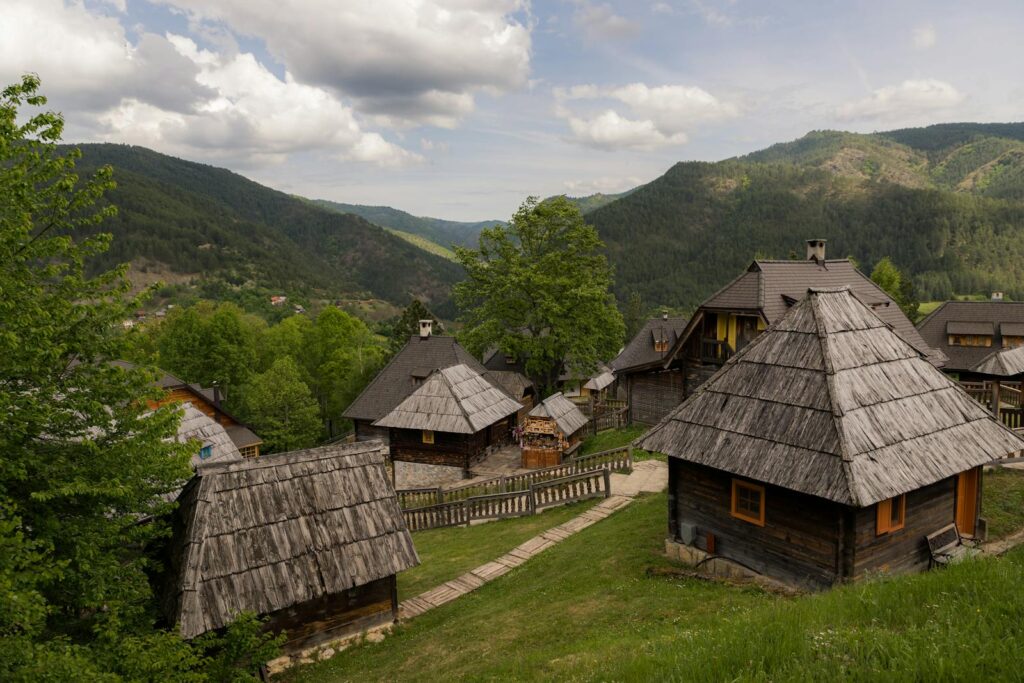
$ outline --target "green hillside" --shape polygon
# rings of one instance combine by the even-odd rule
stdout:
[[[577,197],[573,197],[565,195],[567,199],[577,205],[582,213],[586,213],[595,210],[612,202],[627,196],[635,190],[636,188],[619,193],[611,194],[597,193],[589,195]]]
[[[616,270],[616,294],[622,302],[635,290],[649,306],[693,307],[738,274],[755,257],[803,257],[806,237],[825,237],[830,257],[853,256],[866,271],[885,255],[911,274],[921,299],[947,299],[953,294],[1005,290],[1016,300],[1024,295],[1024,128],[1019,124],[960,124],[869,135],[822,131],[742,157],[715,163],[684,162],[627,196],[590,212],[587,217],[600,231]]]
[[[435,243],[424,237],[392,228],[384,228],[389,232],[414,245],[426,251],[451,261],[455,261],[455,255],[452,250]]]
[[[454,314],[449,298],[450,285],[462,278],[462,268],[448,260],[427,252],[357,216],[329,211],[255,183],[227,170],[170,157],[138,146],[79,144],[84,156],[79,165],[83,172],[103,164],[113,165],[118,186],[107,198],[119,207],[118,216],[102,225],[115,236],[111,250],[100,259],[97,268],[128,261],[143,268],[164,273],[169,280],[184,282],[205,296],[234,299],[247,290],[268,290],[326,298],[379,298],[403,306],[413,295],[426,300],[440,316]]]
[[[384,206],[371,206],[341,203],[327,200],[310,200],[317,205],[338,212],[358,215],[376,225],[423,237],[437,245],[448,248],[454,245],[475,247],[481,230],[501,222],[496,220],[473,222],[459,222],[427,217],[419,217],[400,210]]]

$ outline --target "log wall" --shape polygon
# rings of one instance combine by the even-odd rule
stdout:
[[[468,468],[484,457],[488,443],[488,429],[474,434],[459,434],[444,432],[434,432],[434,444],[422,443],[422,431],[415,430],[391,429],[390,434],[390,451],[392,460],[437,465]]]
[[[333,639],[352,635],[366,629],[396,621],[398,607],[394,576],[390,576],[344,592],[315,599],[270,614],[264,629],[274,632],[286,631],[285,651],[294,652]]]
[[[362,420],[354,420],[356,441],[381,440],[385,446],[389,444],[389,429],[381,427],[374,427],[370,421]]]
[[[627,376],[627,388],[630,422],[651,425],[656,424],[669,412],[682,402],[684,394],[683,372],[677,369],[633,373]]]

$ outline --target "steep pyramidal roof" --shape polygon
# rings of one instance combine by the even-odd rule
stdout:
[[[375,426],[405,429],[431,430],[443,432],[473,434],[517,412],[522,406],[467,365],[460,364],[433,372],[416,390],[385,416],[373,423]]]
[[[992,352],[970,370],[973,372],[999,378],[1014,377],[1024,373],[1024,346],[1002,349]]]
[[[180,496],[178,513],[184,525],[176,536],[172,561],[173,581],[165,598],[168,616],[178,625],[186,639],[226,625],[244,611],[266,614],[372,582],[420,563],[386,470],[380,442],[370,441],[261,457],[201,468]]]
[[[559,392],[545,399],[530,411],[529,415],[535,417],[546,417],[554,420],[563,434],[567,436],[573,434],[586,425],[588,420],[578,407],[566,398],[563,393]]]
[[[911,491],[1024,448],[1024,440],[989,417],[989,413],[898,335],[845,287],[836,289],[812,289],[785,316],[726,363],[723,368],[636,444],[642,448],[852,506],[865,506]]]

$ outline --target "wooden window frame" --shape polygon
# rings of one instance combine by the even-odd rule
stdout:
[[[733,517],[758,526],[765,526],[765,486],[738,479],[732,479],[730,512]],[[750,516],[743,511],[737,509],[738,490],[741,488],[757,492],[760,500],[760,513],[758,518]]]
[[[905,494],[881,501],[876,504],[876,535],[880,536],[892,533],[901,530],[905,527],[906,499],[906,494]],[[898,505],[899,515],[899,521],[895,523],[892,522],[892,507],[894,503]]]
[[[433,445],[435,442],[435,432],[432,430],[421,430],[421,437],[422,443],[427,444]]]

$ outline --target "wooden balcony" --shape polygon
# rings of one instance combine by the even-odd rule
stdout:
[[[725,340],[720,340],[713,338],[702,338],[700,342],[700,361],[705,363],[722,364],[728,360],[733,354],[732,350]]]

